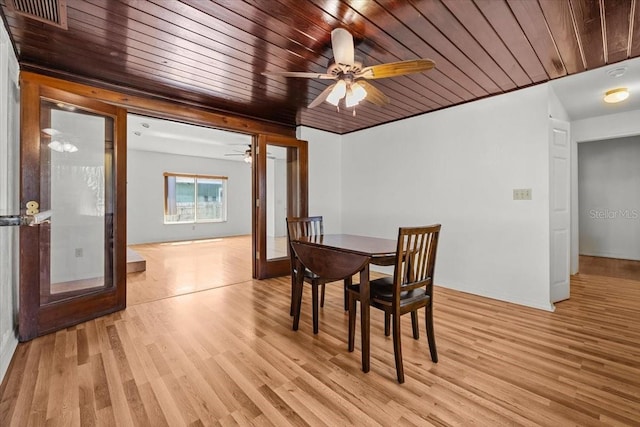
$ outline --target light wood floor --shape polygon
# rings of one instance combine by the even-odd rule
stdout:
[[[132,249],[146,260],[146,271],[127,274],[127,305],[129,306],[170,297],[247,281],[252,279],[251,235],[179,242],[132,245]]]
[[[337,426],[516,425],[545,426],[640,425],[640,289],[639,282],[582,275],[572,278],[571,299],[558,305],[554,314],[440,288],[435,289],[435,326],[440,363],[430,363],[424,332],[418,342],[411,339],[409,315],[402,326],[406,384],[396,383],[391,340],[383,336],[383,318],[380,312],[372,310],[372,368],[367,375],[360,370],[359,341],[353,354],[347,352],[347,317],[342,310],[342,290],[339,284],[327,287],[327,302],[320,315],[320,334],[312,335],[308,287],[304,296],[300,331],[292,332],[289,311],[289,278],[247,282],[132,306],[123,311],[20,345],[0,391],[0,426],[50,425],[192,426],[203,425],[324,425]]]
[[[579,260],[579,273],[584,274],[620,278],[640,281],[640,261],[610,258],[588,256],[584,255],[580,255]]]

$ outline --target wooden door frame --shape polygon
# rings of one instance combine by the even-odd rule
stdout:
[[[266,231],[262,228],[266,226],[266,176],[267,144],[296,148],[297,158],[293,159],[289,158],[291,151],[287,152],[287,211],[290,216],[308,216],[308,142],[291,137],[262,135],[254,139],[254,145],[257,149],[252,150],[253,160],[253,189],[254,199],[252,221],[254,226],[252,244],[254,256],[253,269],[253,277],[259,279],[282,276],[290,274],[290,260],[288,256],[272,261],[267,261],[266,246]],[[297,188],[292,187],[294,183],[298,184]]]
[[[114,248],[113,285],[100,291],[53,302],[41,302],[41,276],[49,274],[49,261],[42,259],[50,253],[40,251],[41,240],[49,231],[49,225],[31,227],[23,226],[20,230],[20,266],[19,341],[26,341],[53,331],[102,315],[123,309],[126,305],[126,113],[124,109],[34,81],[23,76],[20,81],[21,87],[21,214],[25,213],[26,202],[30,200],[39,201],[46,192],[41,187],[41,168],[26,168],[24,164],[41,165],[41,99],[49,99],[79,106],[83,109],[112,117],[116,131],[114,138],[114,177],[113,242]]]
[[[126,109],[126,113],[133,113],[242,133],[251,135],[255,142],[262,135],[278,137],[295,137],[295,127],[238,116],[230,115],[215,109],[207,110],[201,107],[173,101],[165,98],[160,98],[151,92],[136,90],[94,81],[88,85],[86,79],[71,75],[68,80],[47,76],[27,71],[20,71],[21,93],[28,92],[30,97],[37,96],[39,85],[53,88],[85,98],[102,102]],[[32,114],[37,114],[33,107],[29,107],[21,104],[21,138],[39,138],[39,127],[25,127],[25,118]],[[20,266],[20,280],[27,280],[39,272],[39,262],[32,260]],[[19,313],[19,322],[32,326],[38,319],[31,313]],[[37,155],[32,144],[23,148],[21,143],[21,156],[32,156]],[[117,198],[123,197],[126,203],[126,192],[118,191]],[[21,174],[38,174],[40,171],[21,171]],[[256,199],[255,188],[252,184],[252,201]],[[25,230],[25,238],[36,230]],[[20,294],[21,298],[32,298],[36,296]],[[126,258],[126,247],[119,252]],[[126,230],[121,230],[124,234],[123,240],[126,246]],[[255,236],[255,222],[252,222],[252,232]],[[256,211],[252,208],[252,220]],[[255,259],[255,248],[253,248],[253,258]],[[27,200],[26,195],[20,200]],[[124,178],[126,183],[126,170]],[[22,235],[20,239],[22,245]]]

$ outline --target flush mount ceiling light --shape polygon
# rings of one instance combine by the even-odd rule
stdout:
[[[607,103],[617,103],[625,100],[629,97],[629,93],[627,88],[616,88],[610,90],[606,92],[603,100]]]

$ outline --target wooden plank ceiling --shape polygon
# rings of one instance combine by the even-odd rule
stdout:
[[[0,0],[3,16],[14,43],[22,69],[113,88],[150,94],[207,108],[292,126],[303,125],[341,134],[536,84],[640,55],[640,7],[635,0],[217,0],[66,0],[67,30],[22,16],[9,7],[10,0]],[[306,71],[324,73],[331,57],[330,31],[338,26],[348,29],[354,36],[357,54],[366,65],[428,57],[436,62],[436,69],[419,74],[372,81],[390,98],[390,104],[382,108],[364,101],[356,108],[356,115],[325,103],[311,110],[305,107],[332,81],[262,76],[263,71]]]

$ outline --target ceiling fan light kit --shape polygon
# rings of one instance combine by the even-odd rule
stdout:
[[[332,48],[334,57],[324,74],[303,72],[263,72],[262,75],[275,76],[326,79],[336,80],[336,82],[330,85],[307,106],[312,109],[325,101],[338,109],[342,100],[346,108],[353,108],[353,114],[355,117],[355,108],[361,101],[366,100],[378,106],[383,106],[389,102],[388,98],[378,89],[366,80],[393,77],[426,71],[431,69],[436,65],[431,59],[417,59],[376,65],[362,68],[362,62],[356,61],[353,37],[346,29],[336,28],[331,33]]]
[[[346,84],[344,80],[339,80],[333,87],[332,91],[329,94],[326,99],[327,102],[335,106],[339,106],[339,101],[345,96],[347,91]]]

